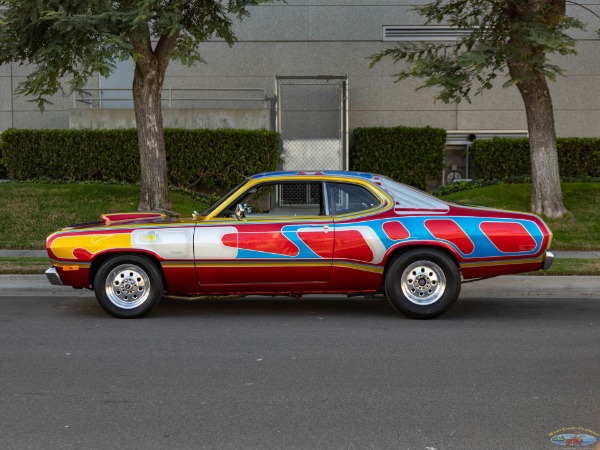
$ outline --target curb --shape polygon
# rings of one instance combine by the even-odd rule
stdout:
[[[47,257],[47,252],[44,250],[0,250],[0,257]]]

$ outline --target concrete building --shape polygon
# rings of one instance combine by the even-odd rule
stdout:
[[[426,1],[388,0],[288,0],[287,4],[275,3],[252,7],[251,16],[234,25],[239,42],[231,48],[224,42],[216,40],[202,44],[201,53],[206,62],[189,68],[174,62],[169,67],[165,84],[165,126],[206,127],[279,128],[289,140],[318,139],[325,141],[345,140],[344,134],[357,127],[374,126],[430,126],[443,128],[451,132],[449,144],[461,149],[468,134],[485,135],[482,130],[520,135],[526,129],[525,112],[517,88],[497,88],[473,99],[473,103],[445,104],[433,101],[434,91],[416,90],[419,80],[407,80],[396,84],[391,75],[400,69],[387,60],[370,69],[367,57],[402,39],[429,39],[452,38],[454,30],[425,27],[422,19],[411,8]],[[130,102],[113,100],[130,94],[113,89],[130,87],[131,69],[124,62],[109,79],[91,80],[86,103],[57,95],[45,112],[40,114],[35,104],[14,93],[17,85],[27,75],[29,68],[13,64],[0,67],[0,131],[9,128],[97,128],[134,126]],[[566,69],[566,76],[551,84],[558,136],[600,137],[600,48],[596,31],[600,27],[600,20],[581,6],[569,5],[568,13],[589,24],[587,31],[574,31],[579,55],[555,58],[557,63]],[[580,0],[580,4],[600,14],[600,2],[596,0]],[[458,169],[465,177],[464,168],[458,162]],[[275,76],[299,78],[281,78],[276,84]]]

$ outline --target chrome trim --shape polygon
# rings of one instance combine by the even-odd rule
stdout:
[[[547,250],[542,268],[542,270],[548,270],[551,266],[554,260],[555,256],[552,252],[548,251]]]
[[[322,181],[321,184],[322,195],[323,199],[324,211],[324,215],[326,216],[330,216],[328,196],[326,181]]]
[[[431,261],[423,260],[417,261],[405,268],[401,277],[401,286],[404,296],[412,303],[419,306],[425,306],[433,304],[439,300],[443,295],[446,289],[446,278],[444,272],[438,265]]]
[[[150,297],[152,287],[150,278],[146,272],[139,266],[132,264],[123,264],[114,268],[107,276],[105,282],[105,289],[106,295],[109,301],[120,309],[133,309],[142,305]]]
[[[50,283],[53,285],[61,286],[64,285],[55,267],[53,267],[46,270],[45,273]]]

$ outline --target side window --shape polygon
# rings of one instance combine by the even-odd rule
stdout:
[[[237,204],[242,204],[246,212],[246,220],[270,217],[315,216],[324,214],[324,205],[322,191],[322,183],[316,182],[307,182],[305,183],[268,183],[252,187],[240,196],[221,213],[221,217],[234,217],[234,211]]]
[[[358,185],[342,183],[327,183],[328,202],[331,215],[339,215],[362,211],[376,206],[380,203],[376,196],[367,189]]]

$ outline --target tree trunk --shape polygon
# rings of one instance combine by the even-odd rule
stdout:
[[[136,62],[133,86],[133,95],[140,155],[141,175],[141,191],[138,209],[142,211],[171,208],[168,194],[168,185],[166,155],[162,114],[161,105],[162,89],[166,67],[161,67],[167,64],[152,54],[146,54],[139,57]]]
[[[508,44],[514,51],[512,57],[506,61],[512,80],[515,80],[525,105],[529,136],[532,186],[530,208],[533,213],[553,218],[563,217],[567,212],[563,204],[563,199],[558,160],[553,106],[545,74],[535,65],[535,61],[547,61],[547,56],[542,47],[533,45],[531,41],[525,38],[521,30],[522,26],[516,26]],[[558,24],[565,15],[565,0],[522,0],[510,2],[509,14],[517,24],[530,23]]]
[[[525,105],[529,136],[532,187],[530,208],[533,213],[553,218],[563,217],[567,212],[563,204],[563,198],[560,180],[553,106],[545,75],[538,73],[525,79],[517,84]],[[519,65],[509,63],[509,69],[513,78],[523,80],[519,72]]]

